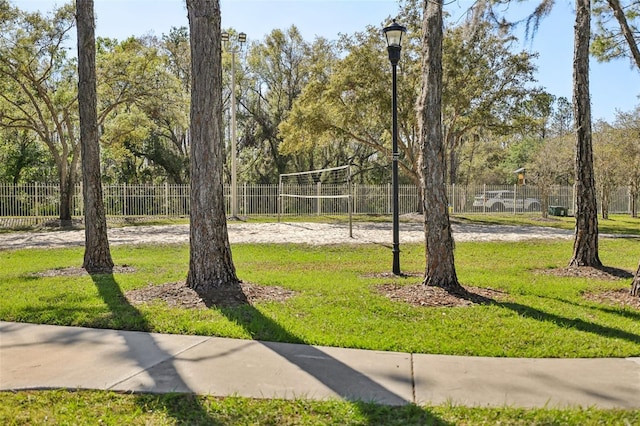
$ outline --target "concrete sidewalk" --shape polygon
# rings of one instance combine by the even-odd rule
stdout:
[[[231,395],[262,398],[350,399],[397,405],[409,403],[434,404],[449,402],[457,405],[478,406],[561,407],[566,406],[640,408],[640,358],[618,359],[518,359],[409,354],[230,339],[212,337],[174,335],[0,322],[0,390],[56,388],[93,389],[139,392],[185,392],[223,396]]]

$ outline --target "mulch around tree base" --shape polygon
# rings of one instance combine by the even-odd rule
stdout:
[[[33,274],[34,277],[48,277],[71,276],[78,276],[89,275],[87,271],[83,268],[79,267],[69,267],[67,268],[53,269]],[[115,265],[112,270],[112,273],[131,273],[135,272],[135,268],[128,265]]]
[[[614,281],[623,281],[628,280],[628,284],[627,288],[594,292],[587,292],[582,295],[585,299],[602,304],[615,306],[623,308],[628,308],[640,310],[640,297],[632,296],[630,292],[633,273],[629,271],[617,268],[607,267],[598,268],[590,267],[565,267],[538,271],[538,273],[563,277],[572,277],[603,280]]]
[[[414,306],[421,307],[467,307],[480,304],[487,304],[494,303],[508,298],[507,294],[498,290],[486,288],[468,287],[464,287],[465,291],[461,294],[456,294],[450,293],[441,288],[422,284],[408,285],[400,285],[392,283],[376,286],[376,290],[381,294],[393,301],[407,303]]]
[[[125,296],[131,305],[137,305],[161,300],[171,307],[177,307],[189,309],[205,309],[210,306],[227,307],[248,304],[253,305],[260,302],[284,302],[295,295],[296,292],[276,286],[266,286],[244,282],[240,283],[240,288],[234,288],[229,291],[219,290],[213,298],[202,297],[194,290],[187,287],[185,280],[161,285],[150,285],[146,287],[126,292]]]
[[[603,267],[599,268],[583,266],[578,267],[570,266],[569,267],[557,268],[545,270],[538,270],[537,272],[541,274],[550,275],[561,277],[571,277],[604,280],[633,279],[633,273],[629,271],[622,269],[610,267]]]
[[[205,309],[210,306],[227,307],[248,304],[252,305],[261,302],[284,302],[297,293],[277,286],[266,286],[250,283],[240,283],[239,287],[234,287],[227,291],[223,290],[217,291],[213,297],[202,297],[195,291],[187,286],[185,281],[157,285],[151,284],[143,288],[126,292],[125,296],[129,303],[136,305],[158,301],[162,301],[171,307],[179,307],[189,309]],[[33,274],[34,277],[82,276],[89,275],[86,270],[80,267],[71,267],[67,268],[53,269]],[[133,267],[126,265],[115,265],[111,273],[131,273],[136,271]]]
[[[594,292],[584,293],[583,297],[588,300],[596,302],[601,304],[610,305],[622,308],[628,308],[640,311],[640,297],[632,296],[630,290],[630,285],[629,288],[603,291],[599,292]]]

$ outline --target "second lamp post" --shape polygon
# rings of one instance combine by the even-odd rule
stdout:
[[[235,54],[239,52],[246,41],[246,33],[239,33],[234,43],[230,41],[230,36],[228,32],[222,32],[221,37],[224,46],[232,55],[231,79],[232,83],[231,92],[231,186],[231,218],[238,218],[237,204],[237,174],[236,157],[237,153],[236,122],[236,108],[235,85]]]
[[[392,271],[394,275],[400,275],[399,223],[398,175],[398,161],[399,157],[398,146],[397,103],[397,89],[396,85],[397,77],[397,65],[400,59],[403,35],[406,33],[406,28],[393,20],[392,24],[383,29],[387,44],[388,55],[392,66],[392,176],[393,198],[393,207],[392,211],[393,217],[393,258]]]

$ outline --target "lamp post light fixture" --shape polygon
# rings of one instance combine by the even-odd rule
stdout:
[[[402,46],[402,39],[407,30],[404,26],[398,24],[394,18],[391,25],[382,29],[386,39],[388,54],[392,67],[392,171],[393,207],[392,211],[393,219],[393,249],[392,247],[393,258],[392,271],[394,275],[400,275],[399,223],[398,175],[398,161],[399,157],[398,148],[397,102],[397,65],[400,59],[400,55]]]
[[[241,50],[243,45],[246,41],[247,37],[246,33],[238,33],[236,39],[233,41],[230,40],[230,34],[227,32],[221,32],[221,39],[226,50],[232,54],[231,81],[232,81],[231,96],[231,186],[231,218],[238,218],[238,213],[237,208],[238,204],[237,199],[237,166],[236,157],[237,153],[236,122],[236,107],[235,84],[235,55]]]

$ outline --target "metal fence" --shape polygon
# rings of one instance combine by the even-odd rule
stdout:
[[[475,212],[489,214],[493,212],[508,212],[516,214],[527,212],[540,212],[544,205],[541,200],[545,198],[548,206],[563,206],[571,215],[574,209],[574,192],[571,186],[556,186],[541,194],[537,187],[513,185],[490,186],[486,185],[452,185],[447,188],[451,213],[464,213]],[[189,185],[103,185],[106,214],[110,217],[136,217],[140,216],[179,217],[189,216]],[[46,219],[59,217],[59,189],[58,185],[33,184],[0,184],[0,218],[23,218]],[[275,216],[278,212],[278,185],[239,184],[237,190],[237,204],[239,214],[245,216]],[[391,215],[393,193],[391,185],[368,185],[354,184],[351,189],[354,214],[371,215]],[[348,214],[348,198],[319,198],[307,198],[285,199],[281,213],[285,216]],[[415,212],[419,209],[419,190],[413,185],[399,185],[399,214]],[[622,187],[612,193],[609,213],[630,213],[631,201],[628,188]],[[83,216],[82,187],[78,185],[73,196],[72,215],[79,218]],[[313,191],[325,194],[344,193],[342,188],[337,192],[332,188],[318,188],[314,186]],[[225,187],[225,207],[229,214],[231,209],[231,195],[229,187]]]

